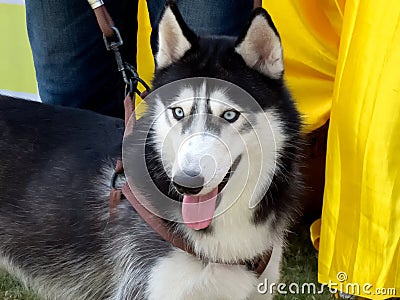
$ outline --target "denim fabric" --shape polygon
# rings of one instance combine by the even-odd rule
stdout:
[[[123,101],[124,85],[121,76],[117,70],[113,54],[106,51],[94,14],[86,0],[26,0],[27,27],[34,60],[40,96],[43,102],[53,104],[83,108],[118,117],[123,117]],[[252,8],[253,0],[222,0],[218,1],[188,0],[177,0],[177,4],[186,22],[198,34],[208,34],[237,35],[247,20]],[[125,43],[124,58],[132,63],[136,60],[136,30],[137,0],[105,0],[106,6],[117,26],[121,31]],[[153,28],[152,40],[153,50],[156,43],[157,25],[166,0],[148,0],[150,17]]]
[[[113,54],[108,52],[105,48],[101,32],[94,15],[87,1],[83,0],[26,0],[27,27],[33,55],[41,102],[82,108],[117,117],[123,117],[124,83],[117,69]],[[117,26],[122,31],[126,49],[125,58],[131,62],[135,62],[136,48],[136,12],[135,1],[117,0],[112,0],[107,3],[107,7]],[[124,18],[129,20],[129,15],[125,17],[127,4],[129,6],[131,25],[121,22]]]

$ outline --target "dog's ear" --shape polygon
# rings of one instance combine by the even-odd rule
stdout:
[[[156,55],[156,60],[157,68],[162,68],[166,67],[182,58],[186,52],[194,46],[197,42],[197,36],[189,28],[184,21],[176,5],[171,1],[165,8],[158,27],[158,51]]]
[[[274,79],[280,79],[283,75],[283,58],[281,42],[279,35],[268,13],[261,7],[254,10],[249,23],[246,29],[238,39],[234,50],[241,55],[247,65]]]

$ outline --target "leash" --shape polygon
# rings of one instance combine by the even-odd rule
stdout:
[[[135,68],[123,60],[120,51],[120,47],[124,44],[119,31],[115,25],[102,0],[87,0],[94,11],[97,21],[102,32],[105,45],[108,51],[113,51],[118,68],[126,85],[124,104],[125,114],[125,130],[127,130],[127,124],[129,119],[133,116],[135,122],[135,109],[134,94],[138,94],[143,100],[151,90],[145,81],[140,78]],[[134,209],[151,228],[166,241],[170,243],[174,246],[196,257],[203,260],[183,238],[171,232],[165,221],[148,210],[137,200],[127,182],[120,188],[116,187],[117,176],[124,173],[122,160],[118,159],[116,165],[111,181],[110,192],[110,218],[113,219],[116,207],[124,198],[128,200]],[[234,265],[244,265],[260,277],[271,259],[272,249],[263,254],[251,260],[241,260],[234,262],[228,264]],[[144,92],[140,92],[137,87],[140,82],[146,90]],[[254,6],[259,6],[255,3],[259,3],[262,1],[254,0]],[[214,261],[213,263],[227,264],[223,262]]]
[[[150,88],[145,81],[140,78],[135,67],[123,60],[120,50],[120,48],[123,44],[123,40],[119,31],[115,25],[102,0],[87,0],[94,12],[98,23],[103,35],[103,39],[107,50],[113,52],[116,60],[118,71],[121,72],[122,78],[126,85],[126,95],[129,92],[130,97],[133,98],[134,92],[143,98],[150,92]],[[137,89],[138,83],[141,83],[145,89],[144,95]]]

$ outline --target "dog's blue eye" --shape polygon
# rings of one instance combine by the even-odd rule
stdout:
[[[182,108],[181,107],[177,107],[172,109],[173,115],[173,117],[177,120],[181,120],[184,116],[184,112]]]
[[[238,111],[232,110],[228,110],[223,113],[222,116],[225,120],[231,123],[235,122],[239,117],[240,113]]]

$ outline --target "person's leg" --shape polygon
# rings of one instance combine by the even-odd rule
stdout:
[[[123,117],[124,84],[122,78],[117,69],[113,54],[105,49],[101,33],[90,5],[85,0],[60,0],[56,1],[46,0],[26,0],[26,7],[28,32],[33,54],[40,97],[44,103],[48,103],[88,109],[112,116]],[[123,35],[125,46],[124,57],[131,63],[135,63],[136,49],[136,29],[137,1],[131,0],[114,0],[112,1],[105,1],[108,9],[117,26]]]
[[[254,0],[239,1],[235,0],[207,1],[195,0],[176,0],[177,5],[185,21],[194,32],[199,35],[222,35],[235,36],[239,35],[249,19],[254,4]],[[147,3],[149,11],[150,21],[153,29],[151,41],[153,52],[157,52],[157,25],[160,19],[166,0],[148,0]]]

